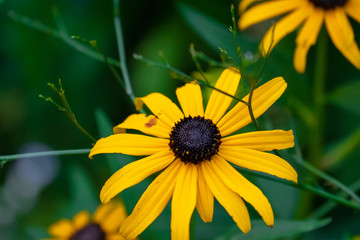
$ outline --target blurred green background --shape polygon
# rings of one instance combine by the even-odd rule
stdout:
[[[61,79],[71,107],[81,125],[97,138],[103,135],[135,111],[131,103],[107,65],[75,50],[63,41],[49,34],[32,29],[13,19],[14,13],[28,17],[56,29],[53,12],[57,11],[69,34],[89,40],[96,40],[99,48],[106,56],[119,59],[113,24],[113,9],[111,1],[86,1],[4,0],[0,6],[0,155],[40,151],[91,148],[91,143],[69,120],[64,114],[51,104],[39,98],[39,94],[52,97],[55,102],[60,101],[47,85],[48,81],[55,84]],[[152,60],[160,62],[159,51],[163,53],[169,63],[182,71],[189,74],[197,70],[189,53],[189,44],[194,43],[196,49],[219,61],[219,47],[228,51],[229,55],[235,54],[236,44],[227,28],[231,25],[230,1],[182,1],[185,5],[175,1],[135,1],[121,2],[121,13],[129,73],[136,96],[143,96],[151,92],[160,92],[175,100],[175,89],[183,83],[172,78],[167,70],[150,67],[132,57],[133,52]],[[104,156],[90,159],[85,154],[81,155],[15,160],[4,165],[0,170],[0,239],[36,239],[47,237],[46,227],[63,217],[70,217],[82,209],[93,211],[99,202],[98,195],[102,185],[115,169]],[[328,102],[325,126],[325,153],[331,150],[349,136],[356,135],[346,146],[352,146],[341,159],[327,167],[326,171],[346,184],[350,184],[359,178],[359,138],[360,102],[360,73],[329,43],[327,79]],[[302,118],[303,106],[311,107],[311,92],[314,63],[314,48],[309,52],[307,74],[297,74],[291,66],[296,34],[292,33],[279,43],[270,56],[262,76],[262,83],[281,75],[288,83],[286,94],[260,120],[265,129],[294,129],[299,140],[299,147],[306,154],[309,142],[306,135],[307,126]],[[340,206],[324,217],[331,217],[333,221],[296,222],[279,223],[289,235],[278,235],[288,237],[300,234],[303,239],[346,239],[360,232],[359,212]],[[258,183],[273,206],[277,218],[295,220],[297,206],[301,203],[299,190],[290,187],[249,176]],[[226,239],[241,232],[233,229],[235,225],[225,211],[217,203],[213,223],[204,225],[196,213],[196,239]],[[240,45],[243,51],[256,56],[257,45],[271,21],[250,29],[240,35]],[[144,234],[144,239],[168,239],[169,235],[170,209],[167,209]],[[130,210],[146,186],[141,185],[129,193],[134,202],[128,203]],[[313,197],[310,212],[326,201]],[[246,74],[257,75],[258,68],[249,66]],[[262,233],[265,223],[255,221],[254,230],[258,225]],[[322,182],[316,183],[330,191],[336,190]],[[214,71],[211,76],[216,79],[220,71]],[[359,38],[359,25],[354,24]],[[306,172],[299,170],[299,175],[306,176]],[[258,218],[258,214],[253,214],[253,219]]]

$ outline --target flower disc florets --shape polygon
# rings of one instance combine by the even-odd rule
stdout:
[[[340,6],[344,6],[348,0],[310,0],[308,1],[312,2],[315,6],[320,7],[324,9],[329,9],[334,8]]]
[[[73,235],[72,236],[70,239],[71,240],[105,240],[105,233],[102,229],[99,224],[94,223],[90,223],[80,230]]]
[[[169,145],[176,157],[180,158],[182,162],[196,164],[204,160],[210,160],[213,155],[219,151],[219,147],[221,143],[221,136],[219,131],[217,127],[210,119],[206,119],[203,117],[198,116],[194,117],[189,116],[182,119],[176,123],[172,130],[170,134],[170,141]]]

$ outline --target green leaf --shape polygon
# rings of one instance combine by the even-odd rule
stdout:
[[[68,215],[72,216],[82,210],[86,210],[92,212],[97,207],[99,203],[99,199],[97,191],[96,191],[93,183],[92,183],[90,178],[86,171],[79,165],[74,164],[69,167],[69,181],[71,188],[70,187],[71,198],[69,210],[70,214]]]
[[[236,42],[233,35],[227,27],[208,16],[184,3],[178,3],[177,6],[182,16],[191,28],[211,47],[216,51],[220,53],[219,48],[225,50],[232,59],[239,65],[239,60],[238,55],[236,50],[237,46]],[[257,49],[257,44],[249,38],[247,36],[238,34],[238,38],[239,44],[242,49],[251,50]],[[230,7],[229,9],[229,16],[230,14]],[[231,23],[229,21],[229,26]]]
[[[277,219],[276,218],[274,228],[268,228],[262,220],[256,220],[252,221],[252,229],[248,234],[244,234],[236,227],[230,230],[227,234],[217,237],[216,240],[235,239],[250,240],[254,239],[259,240],[267,240],[283,238],[293,237],[297,235],[311,231],[325,226],[331,222],[331,219],[315,220],[307,220],[303,221],[291,220],[281,220]]]
[[[360,89],[360,79],[358,79],[354,81],[344,85],[336,89],[329,97],[329,101],[334,104],[344,109],[354,113],[360,115],[360,93],[359,95]]]

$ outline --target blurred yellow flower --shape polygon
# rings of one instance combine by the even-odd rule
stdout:
[[[67,219],[63,219],[50,226],[48,230],[52,238],[47,240],[124,240],[124,238],[118,233],[120,225],[127,216],[126,211],[124,206],[121,202],[117,201],[113,201],[109,203],[104,205],[103,204],[98,206],[91,219],[88,211],[82,211],[73,217],[72,221]]]
[[[316,43],[319,32],[324,22],[328,33],[333,43],[344,56],[358,69],[360,69],[360,52],[354,38],[354,33],[347,15],[360,22],[360,0],[267,0],[248,8],[253,3],[259,0],[242,0],[239,6],[240,18],[238,25],[240,29],[245,29],[252,25],[260,22],[283,14],[288,13],[271,28],[268,31],[265,35],[260,46],[264,55],[286,35],[295,30],[302,24],[303,24],[296,38],[296,47],[294,57],[294,67],[298,72],[303,73],[306,67],[306,58],[309,48]]]
[[[134,114],[128,117],[125,121],[114,128],[115,134],[99,140],[90,152],[90,157],[102,153],[120,153],[138,156],[145,155],[149,156],[129,164],[118,171],[106,182],[101,191],[100,197],[102,202],[106,203],[123,190],[138,183],[153,173],[163,170],[149,186],[140,199],[129,217],[125,219],[120,228],[120,234],[127,238],[135,238],[155,220],[172,197],[171,235],[172,239],[189,239],[189,223],[195,207],[204,222],[211,222],[213,215],[214,196],[230,215],[242,231],[246,234],[251,228],[249,213],[243,200],[251,204],[261,216],[268,226],[273,226],[274,220],[273,212],[270,204],[262,192],[232,167],[229,162],[242,167],[274,175],[297,183],[297,173],[286,161],[272,154],[263,151],[293,147],[294,143],[292,131],[277,130],[252,132],[227,136],[252,122],[247,106],[240,102],[226,113],[233,99],[217,90],[212,91],[205,112],[203,106],[203,100],[201,90],[198,84],[189,83],[175,91],[182,111],[167,97],[159,93],[153,93],[136,100],[138,107],[144,103],[154,115]],[[264,113],[282,94],[286,87],[286,82],[280,77],[272,80],[256,89],[253,94],[252,104],[255,119]],[[226,69],[216,83],[215,87],[231,95],[235,95],[240,79],[240,73],[232,69]],[[148,135],[122,133],[124,129],[138,130]],[[243,99],[247,101],[248,95]]]

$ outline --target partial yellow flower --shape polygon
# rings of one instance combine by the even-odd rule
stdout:
[[[48,230],[52,238],[47,240],[124,240],[124,238],[118,233],[120,225],[127,216],[126,211],[124,206],[121,202],[117,201],[112,201],[104,205],[102,204],[97,208],[92,217],[91,217],[88,211],[82,211],[77,214],[73,217],[72,221],[67,219],[63,219],[50,226]]]
[[[243,200],[251,204],[261,216],[268,226],[274,226],[274,215],[270,204],[262,192],[232,167],[230,163],[253,170],[263,172],[292,181],[297,182],[297,173],[286,161],[277,156],[263,151],[293,147],[294,143],[292,131],[275,130],[229,135],[252,122],[247,106],[240,102],[227,112],[233,98],[214,90],[204,111],[201,89],[197,84],[189,83],[177,89],[176,92],[182,111],[168,98],[159,93],[152,93],[136,100],[137,105],[144,103],[154,115],[134,114],[128,117],[125,121],[114,128],[114,132],[120,133],[99,140],[90,152],[90,157],[102,153],[120,153],[138,156],[150,155],[125,166],[110,177],[101,190],[100,197],[102,202],[106,203],[123,190],[138,183],[153,173],[163,170],[149,186],[140,199],[129,217],[125,219],[120,228],[120,234],[127,238],[134,238],[144,231],[158,216],[172,197],[171,235],[172,239],[189,239],[189,223],[195,207],[204,222],[211,222],[213,216],[214,196],[245,234],[251,230],[250,216]],[[252,102],[255,118],[259,117],[281,96],[286,87],[286,82],[280,77],[266,83],[254,91]],[[240,73],[232,69],[226,69],[220,76],[215,87],[231,95],[235,95],[240,79]],[[139,130],[147,135],[121,133],[125,129]],[[248,95],[243,99],[247,101]]]
[[[309,48],[316,43],[319,32],[324,22],[327,30],[332,41],[341,53],[358,69],[360,69],[360,52],[354,37],[354,33],[347,15],[360,23],[360,0],[266,0],[249,8],[250,5],[259,0],[242,0],[239,6],[240,18],[238,25],[240,29],[245,29],[250,26],[260,22],[283,14],[287,14],[272,27],[268,30],[263,39],[261,45],[262,51],[264,55],[282,39],[287,34],[295,30],[302,24],[301,29],[298,34],[296,40],[296,47],[294,57],[294,67],[298,72],[303,73],[306,67],[306,58]]]

